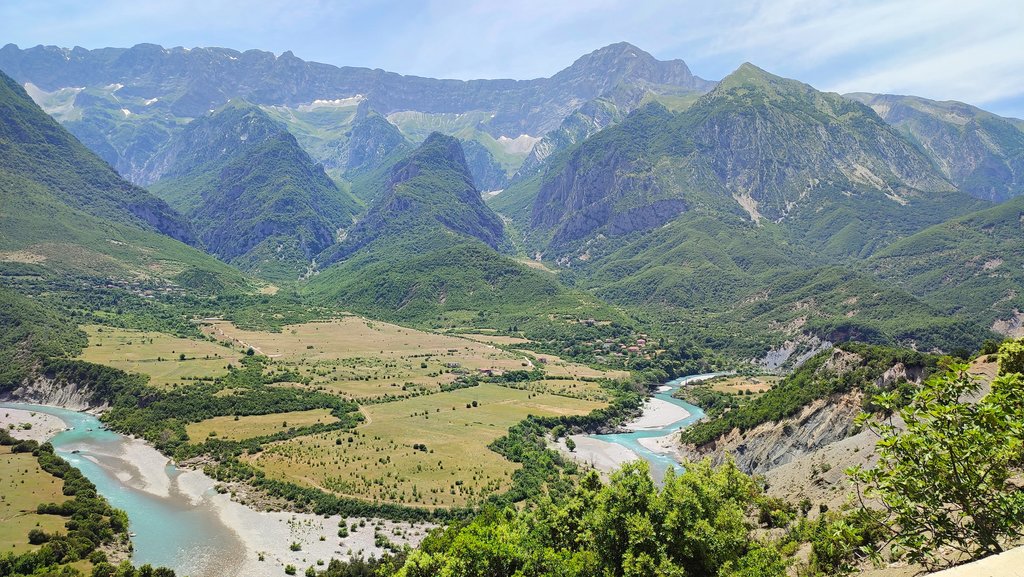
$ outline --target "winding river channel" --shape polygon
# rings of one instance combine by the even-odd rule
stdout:
[[[622,446],[649,463],[653,479],[660,481],[670,467],[679,472],[683,470],[681,466],[671,454],[658,452],[642,442],[642,440],[668,436],[702,418],[705,413],[698,407],[671,395],[683,385],[733,373],[729,372],[721,372],[686,376],[666,382],[652,399],[663,401],[684,409],[689,415],[672,422],[655,428],[636,429],[629,432],[589,436],[593,439]]]
[[[0,403],[0,408],[17,409],[51,415],[64,422],[66,429],[50,439],[57,453],[82,472],[113,505],[127,513],[134,547],[132,560],[136,565],[147,564],[170,567],[179,575],[195,577],[221,577],[240,574],[275,574],[270,563],[252,563],[252,545],[243,540],[237,531],[224,523],[224,504],[218,509],[217,500],[224,497],[230,507],[245,511],[244,506],[231,503],[226,497],[214,494],[213,481],[198,471],[180,471],[154,449],[137,440],[106,429],[95,415],[55,407],[20,403]],[[669,467],[682,470],[673,456],[661,452],[646,440],[669,435],[703,417],[701,408],[672,397],[672,393],[684,384],[728,373],[712,373],[683,377],[666,383],[645,408],[644,416],[630,424],[631,432],[589,436],[596,441],[617,445],[648,461],[654,478],[660,481]],[[242,525],[262,535],[272,529],[258,513],[242,511],[248,515]],[[681,417],[667,424],[658,412],[666,408],[666,402],[687,412],[669,407],[671,414]],[[323,557],[335,556],[339,551],[323,551]],[[260,549],[272,548],[274,543],[263,542]],[[330,519],[325,525],[336,527],[338,520]],[[276,565],[287,561],[276,558]],[[294,555],[305,557],[305,551]],[[320,526],[314,533],[325,531]]]
[[[104,428],[96,416],[55,407],[16,403],[0,403],[0,408],[22,409],[51,415],[63,420],[68,430],[59,433],[50,440],[58,454],[81,471],[114,506],[125,511],[129,518],[134,548],[132,560],[136,565],[147,564],[172,568],[178,575],[197,577],[230,575],[241,563],[246,549],[237,534],[223,523],[215,508],[193,490],[190,496],[178,484],[183,472],[168,463],[161,471],[146,471],[132,457],[133,449],[139,442]],[[203,494],[212,491],[211,486],[198,488]]]

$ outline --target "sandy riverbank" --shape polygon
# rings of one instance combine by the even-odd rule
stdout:
[[[678,462],[682,457],[679,447],[679,432],[674,432],[663,436],[642,438],[638,439],[639,443],[646,448],[651,451],[658,454],[671,456]]]
[[[9,431],[14,438],[22,440],[34,440],[41,443],[51,438],[58,433],[64,431],[67,427],[65,423],[57,417],[44,413],[19,409],[0,408],[0,427]],[[27,425],[31,428],[23,428]]]
[[[338,515],[327,517],[298,513],[257,511],[231,499],[229,494],[215,492],[214,481],[199,471],[189,470],[176,477],[177,489],[187,496],[198,506],[210,506],[216,510],[222,522],[236,532],[246,549],[245,559],[235,574],[249,576],[279,576],[284,566],[292,564],[301,570],[321,560],[327,563],[331,558],[344,559],[358,557],[381,556],[385,551],[374,544],[378,532],[394,543],[416,546],[434,525],[401,523],[376,519],[344,518]],[[339,525],[343,520],[350,529],[348,537],[338,538]],[[297,542],[301,547],[299,551],[292,551],[289,546]]]
[[[380,557],[386,549],[374,545],[378,534],[399,545],[408,544],[415,547],[435,525],[425,523],[399,523],[380,519],[358,518],[344,519],[345,525],[351,528],[345,538],[338,538],[339,525],[343,520],[342,516],[323,517],[311,514],[257,511],[232,499],[230,494],[216,492],[216,481],[199,470],[172,468],[170,459],[141,439],[127,437],[117,443],[81,443],[82,456],[101,466],[127,487],[174,502],[179,506],[207,509],[225,530],[233,532],[242,546],[239,552],[222,552],[231,557],[221,559],[215,575],[227,577],[279,577],[287,564],[294,565],[301,572],[320,561],[325,565],[333,558]],[[31,438],[42,443],[68,427],[59,417],[35,411],[1,408],[0,426],[32,424],[30,429],[17,431],[17,438]],[[291,543],[299,543],[300,551],[291,551]],[[229,563],[230,571],[224,571],[223,562]]]
[[[679,406],[664,400],[656,398],[650,398],[645,402],[642,415],[625,425],[625,429],[632,431],[638,431],[660,429],[690,416],[687,410]]]
[[[575,450],[571,453],[566,446],[564,440],[560,440],[556,445],[560,452],[579,463],[585,465],[590,466],[602,473],[609,473],[619,468],[625,463],[636,460],[640,458],[635,452],[618,444],[595,439],[586,435],[572,435],[571,437],[576,444]]]

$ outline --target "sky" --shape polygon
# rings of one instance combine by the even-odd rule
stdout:
[[[550,76],[582,55],[614,42],[627,41],[662,59],[684,59],[696,75],[717,81],[747,60],[777,75],[799,79],[825,91],[912,94],[934,99],[964,101],[1004,115],[1024,118],[1024,0],[491,0],[487,1],[423,0],[173,0],[0,0],[0,43],[14,43],[23,48],[43,44],[70,47],[125,47],[145,42],[171,47],[219,46],[242,50],[254,48],[279,53],[290,50],[299,58],[338,65],[363,66],[408,74],[444,78],[533,78]]]

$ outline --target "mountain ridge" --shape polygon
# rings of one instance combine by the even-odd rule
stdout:
[[[314,162],[288,131],[259,108],[241,100],[233,100],[216,112],[195,120],[154,158],[151,177],[159,179],[150,188],[191,218],[210,252],[249,271],[276,279],[296,279],[305,272],[313,258],[334,242],[338,230],[351,225],[360,208],[356,201],[338,188],[319,165]]]

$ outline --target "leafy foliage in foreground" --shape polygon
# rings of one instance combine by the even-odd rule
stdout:
[[[942,374],[926,382],[907,406],[897,411],[898,397],[890,392],[878,396],[875,403],[890,413],[897,413],[906,426],[900,427],[892,420],[861,418],[880,438],[877,447],[880,462],[872,469],[853,468],[849,474],[866,488],[866,496],[880,499],[889,515],[893,553],[930,567],[944,563],[939,551],[952,550],[972,559],[1002,552],[1004,547],[1024,534],[1024,493],[1012,479],[1021,473],[1024,456],[1024,376],[1016,372],[1000,375],[991,384],[991,391],[977,403],[969,399],[980,391],[980,382],[968,372],[966,365],[952,365]]]
[[[489,510],[468,523],[454,525],[427,538],[420,549],[410,554],[405,566],[396,574],[401,577],[474,576],[679,576],[686,575],[759,576],[784,576],[786,563],[777,549],[754,538],[748,516],[761,494],[753,481],[730,464],[714,469],[707,462],[688,465],[686,471],[677,477],[670,472],[661,490],[651,481],[647,466],[643,461],[628,464],[613,475],[609,485],[602,485],[596,473],[590,473],[564,502],[546,502],[534,509],[518,511],[510,508]]]

